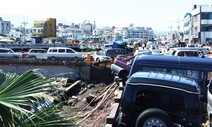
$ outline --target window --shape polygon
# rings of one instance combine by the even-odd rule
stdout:
[[[146,108],[159,108],[166,111],[173,111],[178,112],[183,111],[183,107],[184,97],[182,95],[178,95],[170,93],[156,91],[146,90],[140,90],[136,95],[136,105],[139,106]]]
[[[75,52],[69,49],[67,49],[67,53],[73,53]]]
[[[48,52],[52,52],[56,53],[57,51],[57,49],[52,49]]]
[[[59,51],[57,52],[61,53],[65,53],[65,49],[59,49]]]
[[[208,72],[207,80],[211,80],[212,78],[212,72]]]
[[[142,67],[142,71],[147,71],[160,72],[166,72],[166,68],[160,67]]]
[[[176,75],[183,76],[195,79],[203,78],[203,74],[198,71],[194,70],[190,70],[178,69],[170,69],[170,73]]]

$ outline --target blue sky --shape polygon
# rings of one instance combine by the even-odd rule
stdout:
[[[69,21],[75,23],[80,23],[85,20],[89,20],[92,24],[95,19],[97,26],[113,26],[120,27],[129,26],[130,23],[132,23],[136,26],[152,27],[154,31],[155,30],[166,31],[170,31],[170,26],[172,25],[173,30],[177,30],[177,19],[182,20],[186,12],[191,12],[193,4],[203,5],[208,4],[212,4],[212,1],[208,0],[0,0],[1,4],[0,11],[0,17],[3,17],[3,20],[9,20],[16,25],[22,21],[26,21],[33,25],[33,21],[29,21],[28,17],[40,20],[48,18],[56,18],[60,21]]]

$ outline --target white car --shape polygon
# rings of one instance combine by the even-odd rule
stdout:
[[[90,53],[94,61],[101,62],[108,61],[112,61],[112,58],[108,56],[106,56],[104,52],[92,52]]]
[[[64,47],[50,47],[47,52],[47,59],[50,60],[65,60],[78,59],[82,59],[82,54],[77,52],[74,50],[70,48]]]
[[[0,58],[14,58],[19,59],[21,56],[17,53],[16,53],[10,48],[0,48]]]
[[[28,52],[26,57],[28,58],[37,59],[44,59],[45,55],[46,57],[47,51],[46,49],[30,49],[29,52]]]

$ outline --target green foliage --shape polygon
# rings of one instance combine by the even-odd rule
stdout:
[[[66,118],[60,115],[59,116],[60,110],[53,105],[49,106],[43,105],[44,108],[40,109],[38,109],[38,103],[42,103],[47,102],[48,98],[47,92],[45,92],[49,89],[52,89],[54,85],[54,78],[45,78],[42,74],[39,69],[34,69],[36,70],[30,70],[19,76],[15,74],[11,73],[5,73],[1,71],[0,72],[0,118],[1,116],[0,122],[0,126],[3,127],[48,127],[55,127],[70,126],[72,122]],[[33,109],[34,111],[31,110]]]

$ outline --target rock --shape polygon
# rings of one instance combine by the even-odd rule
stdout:
[[[95,96],[90,94],[90,95],[86,97],[86,101],[89,105],[90,103],[90,106],[95,106],[96,103],[94,102],[91,103],[91,102],[95,97]]]

